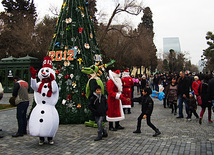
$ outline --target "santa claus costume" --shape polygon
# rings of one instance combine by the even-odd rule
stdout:
[[[120,72],[119,70],[112,72],[110,69],[109,71],[109,81],[107,82],[108,100],[107,98],[108,106],[107,116],[106,118],[108,122],[109,120],[109,130],[114,131],[115,131],[118,129],[125,129],[118,122],[126,118],[123,111],[122,104],[121,100],[125,101],[127,99],[123,97],[122,92],[122,82],[120,78]],[[115,122],[115,129],[113,126],[113,122]]]
[[[45,57],[43,63],[43,67],[39,70],[38,74],[39,82],[37,82],[36,77],[37,72],[33,67],[29,68],[32,75],[31,80],[31,86],[34,91],[34,97],[36,104],[30,116],[29,125],[29,129],[30,135],[40,137],[40,140],[39,145],[43,145],[44,143],[45,137],[48,137],[48,140],[49,144],[53,144],[53,138],[55,135],[59,125],[59,116],[55,106],[58,100],[59,94],[58,86],[55,80],[55,72],[52,68],[52,62],[50,57]]]
[[[121,78],[123,89],[122,93],[125,98],[127,98],[131,99],[131,94],[132,90],[131,87],[135,85],[134,84],[133,80],[130,76],[130,72],[128,70],[124,70],[124,72],[122,74],[122,78]],[[131,112],[131,101],[132,100],[128,101],[124,100],[126,101],[122,101],[122,104],[124,111],[125,114],[125,109],[128,109],[128,114],[132,113]]]

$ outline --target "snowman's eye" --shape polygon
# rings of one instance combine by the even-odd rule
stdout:
[[[49,71],[50,70],[46,70],[47,74]]]
[[[42,72],[44,72],[43,68],[41,71]]]

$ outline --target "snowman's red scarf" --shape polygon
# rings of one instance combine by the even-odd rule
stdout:
[[[49,89],[47,93],[47,97],[51,97],[52,93],[51,81],[48,77],[48,79],[42,79],[42,80],[41,84],[40,84],[37,92],[41,93],[41,91],[45,83],[48,83],[48,87]]]

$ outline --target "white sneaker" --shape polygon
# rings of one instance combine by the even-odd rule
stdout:
[[[186,119],[189,121],[191,121],[191,118]]]
[[[55,141],[51,140],[47,142],[51,145],[55,144],[54,143],[54,142]]]
[[[44,141],[42,140],[40,140],[39,143],[40,146],[44,144]]]

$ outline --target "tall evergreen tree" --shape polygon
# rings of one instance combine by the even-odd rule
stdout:
[[[34,28],[37,15],[33,0],[2,0],[2,4],[4,7],[5,11],[0,13],[0,17],[2,26],[1,36],[0,43],[0,52],[3,57],[7,55],[11,56],[26,56],[28,53],[33,51],[34,49],[32,48],[33,44],[33,40]]]
[[[157,50],[155,45],[153,41],[154,40],[153,23],[152,16],[152,12],[149,7],[146,7],[143,11],[144,14],[142,18],[141,17],[142,22],[138,25],[139,38],[141,46],[139,47],[143,47],[141,49],[144,54],[143,55],[144,59],[143,64],[146,68],[150,67],[151,71],[153,72],[155,69],[157,65],[157,59],[156,54]]]
[[[214,35],[210,30],[208,33],[207,31],[206,38],[208,46],[208,48],[204,50],[202,51],[204,51],[203,54],[205,61],[206,59],[206,64],[207,70],[211,71],[212,73],[214,70]]]
[[[81,123],[89,119],[90,113],[88,109],[88,101],[85,96],[85,90],[88,79],[87,75],[83,74],[81,71],[82,67],[88,67],[98,62],[102,63],[100,59],[101,58],[100,51],[97,44],[93,26],[91,18],[88,13],[88,3],[84,0],[64,0],[53,37],[49,50],[49,55],[53,61],[54,67],[57,71],[57,80],[59,87],[60,91],[59,98],[58,102],[56,106],[58,110],[60,119],[60,123],[66,124],[69,123]],[[93,70],[93,66],[91,69]]]

